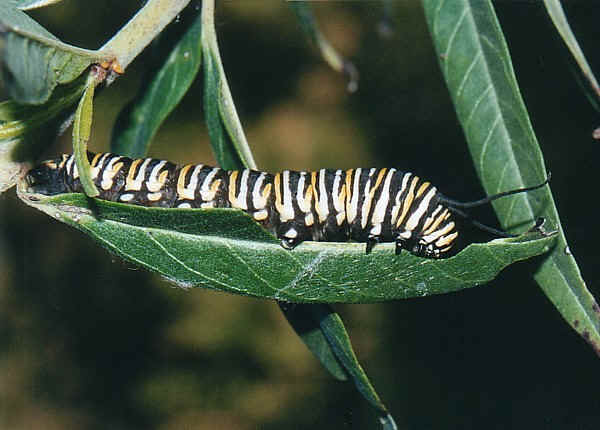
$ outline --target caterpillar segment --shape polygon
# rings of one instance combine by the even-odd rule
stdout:
[[[170,162],[151,158],[135,159],[108,153],[89,154],[92,178],[100,193],[98,198],[122,203],[165,208],[235,208],[245,211],[258,223],[278,237],[284,249],[292,249],[303,241],[345,241],[352,240],[365,243],[368,254],[378,242],[395,242],[397,255],[403,248],[416,255],[432,258],[447,257],[455,244],[458,234],[453,215],[466,215],[456,207],[470,207],[487,203],[496,198],[537,188],[545,184],[506,192],[473,202],[461,203],[446,198],[432,185],[413,174],[390,168],[357,168],[344,171],[327,169],[312,172],[287,170],[274,174],[247,169],[231,171],[209,166],[189,164],[178,166]],[[26,179],[32,192],[50,195],[72,192],[83,192],[73,155],[63,155],[55,159],[46,161],[27,173]],[[473,222],[476,226],[500,236],[510,236],[504,232]]]

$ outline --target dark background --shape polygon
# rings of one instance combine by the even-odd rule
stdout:
[[[0,197],[0,429],[254,429],[377,428],[375,416],[351,385],[336,382],[324,371],[291,330],[274,303],[201,290],[184,291],[107,253],[91,240],[20,203],[11,190]],[[234,0],[218,2],[217,27],[224,65],[237,106],[259,166],[267,170],[368,166],[392,166],[425,176],[451,197],[467,201],[483,195],[441,76],[418,1],[396,1],[394,37],[382,40],[376,30],[382,11],[379,1],[312,3],[331,42],[355,62],[362,75],[357,93],[346,94],[344,78],[327,68],[302,33],[286,5],[278,1]],[[338,305],[361,362],[401,429],[526,429],[596,429],[600,420],[600,361],[591,348],[567,325],[530,276],[540,259],[510,266],[491,284],[453,294],[372,305]],[[569,243],[591,291],[598,297],[598,160],[600,143],[590,137],[600,118],[577,83],[574,65],[555,34],[540,1],[504,1],[495,3],[512,54],[515,71],[552,178],[551,185]],[[95,50],[139,8],[141,1],[65,2],[31,14],[62,40]],[[201,86],[198,81],[156,137],[150,154],[180,162],[213,162],[201,113]],[[92,150],[107,150],[112,124],[121,107],[132,97],[152,64],[150,47],[128,70],[126,74],[96,98]],[[596,74],[600,74],[600,8],[591,1],[566,2],[569,20]],[[46,155],[69,150],[69,132]],[[481,221],[497,225],[491,209],[478,211]]]

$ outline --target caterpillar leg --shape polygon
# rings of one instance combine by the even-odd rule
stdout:
[[[286,249],[288,250],[292,250],[302,242],[302,240],[298,238],[294,238],[285,237],[281,238],[281,246]]]
[[[381,240],[379,236],[369,235],[366,242],[366,254],[370,254],[373,248],[376,244],[380,243]]]
[[[395,243],[395,255],[399,256],[401,253],[402,249],[404,249],[404,245],[402,240],[398,239],[397,239]]]

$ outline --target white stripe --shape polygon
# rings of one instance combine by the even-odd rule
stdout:
[[[324,222],[327,218],[329,214],[328,202],[327,197],[328,199],[325,181],[326,170],[322,168],[319,172],[319,200],[317,203],[319,207],[319,212],[318,210],[319,218],[319,222]]]
[[[365,185],[364,194],[364,199],[362,204],[361,213],[361,226],[363,229],[366,227],[368,220],[368,212],[370,208],[370,204],[372,200],[371,195],[370,197],[371,180],[376,169],[372,167],[369,172],[369,177]]]
[[[261,191],[264,180],[266,176],[266,173],[262,172],[257,179],[254,185],[252,196],[252,202],[255,209],[263,209],[266,205],[267,199],[263,197]]]
[[[300,172],[300,177],[298,181],[297,192],[296,200],[301,211],[305,213],[309,212],[311,208],[310,204],[306,202],[304,190],[305,188],[306,172]]]
[[[116,156],[111,159],[108,164],[103,173],[101,185],[102,189],[107,190],[111,188],[113,184],[113,179],[116,173],[117,172],[113,172],[113,167],[116,161],[122,158],[121,156]]]
[[[148,165],[151,161],[153,159],[149,158],[146,158],[142,164],[140,166],[136,176],[132,182],[132,184],[127,184],[126,188],[124,189],[129,190],[135,190],[139,191],[142,187],[142,183],[145,176],[145,171]]]
[[[247,186],[249,171],[248,169],[244,169],[241,176],[240,181],[240,185],[238,194],[234,197],[232,202],[231,200],[232,207],[240,209],[247,210],[248,209],[246,201],[247,190]]]
[[[104,153],[99,159],[95,166],[91,166],[91,174],[94,179],[98,176],[100,169],[103,164],[105,160],[110,154],[108,153]]]
[[[153,168],[149,178],[146,184],[148,191],[153,192],[157,192],[162,188],[162,184],[158,180],[158,175],[166,163],[166,161],[162,160]],[[112,159],[111,162],[112,164]]]
[[[436,187],[431,187],[431,188],[424,197],[419,204],[417,208],[405,224],[405,228],[408,230],[414,230],[417,226],[419,222],[422,217],[426,212],[429,206],[429,204],[436,192]]]
[[[282,210],[280,214],[280,218],[282,222],[288,221],[294,218],[295,214],[293,208],[289,183],[289,171],[285,169],[282,173],[282,184],[283,189],[282,200]]]
[[[201,163],[200,165],[196,165],[191,174],[189,183],[183,190],[181,197],[186,199],[195,200],[195,191],[197,187],[198,182],[199,174],[203,166]]]
[[[359,190],[359,186],[360,176],[362,171],[361,167],[354,170],[354,180],[352,186],[352,198],[349,206],[347,212],[347,220],[349,224],[353,222],[357,215],[358,206]]]
[[[391,214],[391,225],[396,225],[397,220],[401,206],[400,196],[401,196],[403,192],[406,188],[411,175],[410,173],[405,173],[403,177],[401,187],[398,191],[395,198],[395,204],[392,209]]]
[[[221,169],[216,167],[211,170],[211,171],[206,177],[203,182],[200,191],[202,200],[207,201],[211,201],[214,199],[216,192],[211,192],[210,187],[213,179],[217,173]],[[206,207],[202,205],[201,207]]]
[[[340,192],[341,170],[337,170],[335,173],[335,177],[333,187],[332,196],[333,204],[335,209],[338,213],[343,211],[344,207],[343,202],[339,199]]]
[[[388,172],[387,176],[384,183],[384,186],[379,199],[375,207],[372,219],[372,223],[373,225],[382,223],[384,220],[386,211],[389,201],[391,180],[396,170],[392,168]]]
[[[71,175],[74,178],[72,179],[76,179],[75,175],[74,175],[72,170],[72,166],[74,162],[74,154],[72,154],[69,158],[66,164],[66,169],[67,173]]]
[[[455,225],[454,222],[450,222],[444,227],[440,229],[436,230],[430,234],[422,237],[422,240],[426,242],[427,243],[431,243],[437,240],[439,237],[444,235],[448,233],[453,229]]]

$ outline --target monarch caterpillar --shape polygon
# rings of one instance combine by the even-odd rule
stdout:
[[[178,166],[168,161],[149,158],[135,159],[108,153],[89,154],[92,178],[100,193],[98,198],[123,203],[168,208],[236,208],[245,211],[258,223],[281,239],[282,246],[290,250],[304,240],[325,241],[342,241],[353,240],[366,243],[366,253],[370,252],[375,244],[382,242],[396,242],[396,255],[404,248],[415,255],[432,258],[442,258],[448,256],[459,235],[452,215],[469,218],[461,209],[482,205],[504,196],[530,191],[542,187],[548,180],[539,185],[507,191],[472,202],[460,202],[447,198],[428,182],[411,173],[399,171],[393,168],[357,168],[344,171],[324,169],[311,172],[286,170],[273,174],[248,169],[229,171],[216,167],[189,164]],[[72,192],[83,192],[73,154],[46,161],[27,173],[26,179],[31,191],[48,195]],[[507,233],[471,220],[475,226],[497,235],[507,237]]]

